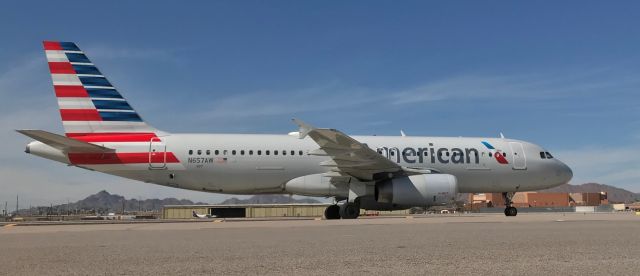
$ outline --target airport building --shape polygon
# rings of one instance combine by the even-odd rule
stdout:
[[[518,208],[537,207],[561,207],[584,206],[598,206],[608,204],[607,194],[603,192],[604,193],[554,193],[532,192],[519,192],[514,195],[513,199],[513,205]],[[481,194],[471,194],[469,200],[475,207],[505,207],[505,202],[501,194],[502,193],[485,193]]]
[[[328,203],[318,203],[314,204],[256,204],[234,205],[168,205],[163,207],[162,219],[182,219],[193,218],[193,212],[202,215],[207,215],[212,217],[227,218],[250,218],[273,217],[319,217],[323,216],[325,208],[331,204]]]
[[[193,214],[194,210],[198,215],[207,215],[211,217],[224,218],[256,218],[279,217],[323,217],[325,209],[332,204],[328,203],[314,203],[304,204],[298,203],[296,204],[249,204],[227,205],[167,205],[163,207],[162,216],[163,219],[189,219],[194,218]],[[398,215],[409,215],[411,210],[381,211],[374,211],[361,209],[361,216]]]

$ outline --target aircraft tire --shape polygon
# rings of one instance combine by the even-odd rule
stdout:
[[[326,208],[324,213],[325,219],[329,220],[340,219],[340,207],[337,205],[331,205]]]
[[[513,207],[507,207],[504,212],[505,214],[505,216],[517,216],[517,208]]]
[[[340,207],[340,217],[343,219],[355,219],[359,216],[360,210],[359,205],[354,203],[346,203],[341,206]]]

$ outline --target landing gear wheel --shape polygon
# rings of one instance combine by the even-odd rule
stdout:
[[[360,211],[359,204],[346,202],[348,203],[346,203],[340,206],[340,217],[344,219],[356,219],[359,215]]]
[[[340,219],[340,207],[337,205],[331,205],[327,207],[324,212],[325,219],[329,220]]]
[[[515,194],[515,192],[503,192],[502,195],[505,202],[506,207],[504,211],[505,216],[516,216],[517,214],[517,209],[511,205],[513,205],[513,200],[512,202],[513,197]]]
[[[517,208],[513,207],[507,207],[504,212],[506,216],[516,216],[517,214]]]

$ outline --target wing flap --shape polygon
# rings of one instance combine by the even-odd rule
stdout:
[[[348,175],[363,180],[374,180],[375,176],[384,173],[403,172],[402,167],[369,148],[367,144],[362,143],[343,133],[334,129],[319,129],[299,120],[295,119],[293,120],[300,128],[300,138],[302,139],[308,136],[314,140],[321,148],[310,152],[311,155],[324,156],[330,157],[332,159],[321,162],[320,165],[326,167],[331,168],[331,171],[344,175]]]

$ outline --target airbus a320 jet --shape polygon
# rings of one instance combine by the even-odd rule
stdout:
[[[432,206],[450,203],[458,193],[502,193],[506,203],[505,215],[514,216],[518,213],[511,200],[515,192],[544,189],[567,183],[572,177],[572,170],[540,146],[524,141],[501,138],[350,136],[335,129],[317,128],[297,119],[292,120],[300,130],[288,134],[278,135],[250,134],[177,134],[161,131],[147,124],[103,74],[73,42],[44,41],[44,47],[65,132],[64,136],[41,130],[17,130],[36,140],[27,145],[25,152],[69,165],[154,184],[206,192],[230,194],[290,194],[321,197],[333,197],[338,204],[332,205],[325,210],[326,219],[353,219],[358,217],[360,209],[377,210],[404,209],[415,206]]]

